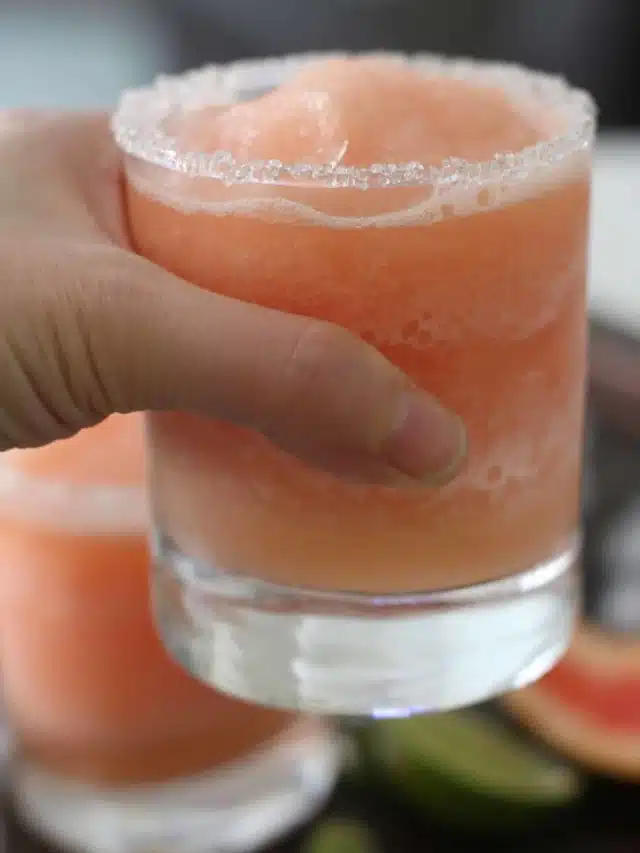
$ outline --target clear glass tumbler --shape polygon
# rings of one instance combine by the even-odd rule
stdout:
[[[265,844],[311,816],[323,804],[334,783],[340,759],[339,741],[324,722],[245,704],[219,694],[188,676],[165,652],[154,629],[149,608],[145,498],[142,483],[142,417],[115,417],[94,429],[36,451],[13,451],[0,456],[0,640],[5,698],[12,737],[9,777],[11,798],[22,822],[43,838],[67,849],[96,853],[170,849],[179,853],[243,853]]]
[[[137,252],[197,286],[268,307],[339,323],[370,343],[463,418],[469,434],[468,458],[456,479],[440,488],[401,489],[342,482],[289,456],[257,433],[182,413],[151,413],[147,421],[153,525],[156,617],[164,642],[176,658],[197,677],[236,696],[283,708],[348,714],[403,715],[470,704],[528,683],[547,671],[567,647],[575,616],[586,326],[585,293],[591,160],[596,111],[590,97],[562,80],[512,66],[420,56],[335,57],[303,56],[205,69],[124,94],[113,120],[114,137],[125,154],[126,192],[131,237]],[[386,150],[400,151],[404,162],[382,162]]]

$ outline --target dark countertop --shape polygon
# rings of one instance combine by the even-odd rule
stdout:
[[[443,830],[417,818],[412,812],[392,804],[383,796],[372,791],[361,793],[343,789],[339,790],[326,813],[335,816],[347,816],[364,820],[376,833],[381,843],[380,853],[476,853],[480,850],[494,850],[503,853],[582,853],[636,853],[640,848],[640,788],[595,780],[577,810],[559,816],[557,820],[536,832],[492,839],[487,837],[468,837]],[[4,817],[7,840],[7,853],[50,853],[51,849],[25,834],[6,808]],[[309,830],[307,828],[264,853],[298,853]]]

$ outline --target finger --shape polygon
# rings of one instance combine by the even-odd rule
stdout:
[[[373,348],[337,326],[244,303],[195,288],[147,263],[121,253],[127,262],[113,279],[97,283],[87,291],[88,328],[101,385],[108,390],[111,406],[119,410],[186,410],[257,429],[285,449],[322,467],[344,474],[355,473],[367,480],[385,479],[394,473],[420,481],[442,481],[452,476],[465,452],[464,430],[459,418],[418,388]]]

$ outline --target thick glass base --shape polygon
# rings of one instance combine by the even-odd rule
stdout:
[[[551,668],[568,647],[578,610],[577,547],[572,547],[527,572],[496,581],[453,590],[413,595],[366,595],[315,591],[278,586],[197,565],[160,537],[155,544],[155,613],[161,636],[172,655],[194,676],[236,697],[272,706],[315,713],[384,717],[442,711],[473,704],[533,682]]]
[[[10,774],[13,803],[21,823],[41,837],[63,848],[81,853],[163,853],[244,853],[259,848],[304,822],[320,809],[331,792],[340,764],[340,742],[321,722],[303,721],[285,737],[245,762],[210,774],[137,789],[109,790],[64,780],[41,769],[17,754],[12,760]]]

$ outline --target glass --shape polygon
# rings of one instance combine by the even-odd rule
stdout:
[[[230,106],[258,106],[260,122],[239,141],[248,151],[263,132],[276,152],[313,130],[314,117],[291,106],[272,98],[319,58],[308,56],[203,69],[125,94],[113,119],[114,138],[125,153],[126,193],[131,236],[137,252],[196,285],[269,307],[339,323],[373,344],[417,382],[462,416],[468,429],[469,451],[465,467],[452,483],[440,488],[392,489],[343,483],[288,456],[256,433],[182,413],[153,413],[147,416],[157,621],[166,646],[185,667],[204,681],[239,697],[283,708],[384,716],[453,709],[526,684],[545,673],[566,649],[574,625],[585,358],[585,290],[590,173],[595,109],[589,96],[556,78],[510,66],[429,57],[393,57],[386,67],[391,76],[410,71],[438,84],[473,92],[476,125],[482,121],[483,99],[499,99],[540,124],[519,153],[495,153],[476,163],[450,158],[435,166],[417,162],[345,166],[351,140],[347,133],[333,162],[241,160],[226,150],[211,150],[203,130]],[[372,86],[360,89],[360,101],[375,92],[359,128],[359,100],[337,114],[368,143],[411,114],[413,93],[385,96],[383,79],[377,94]]]
[[[0,634],[5,698],[13,737],[9,777],[12,798],[21,820],[43,838],[69,849],[118,853],[156,848],[180,851],[245,851],[261,846],[301,822],[319,809],[332,788],[339,762],[339,742],[325,723],[241,703],[213,691],[190,677],[168,657],[155,632],[149,610],[145,499],[142,487],[142,417],[118,417],[68,440],[34,451],[14,451],[0,455]]]

